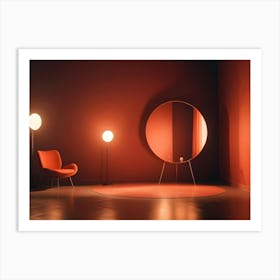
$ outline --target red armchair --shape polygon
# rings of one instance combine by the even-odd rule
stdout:
[[[62,178],[69,178],[70,181],[72,186],[74,186],[73,182],[71,177],[75,175],[78,171],[78,167],[75,163],[71,163],[64,166],[62,166],[62,162],[60,154],[57,150],[48,150],[44,151],[40,150],[38,151],[37,151],[41,165],[41,166],[46,174],[53,178],[57,178],[57,184],[59,187],[59,179]]]

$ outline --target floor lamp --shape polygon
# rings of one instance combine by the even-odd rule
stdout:
[[[40,115],[36,113],[34,113],[30,115],[29,122],[29,126],[31,129],[31,147],[32,155],[33,157],[34,149],[34,131],[38,130],[41,126],[42,125],[42,121]]]
[[[105,130],[102,135],[102,138],[105,143],[105,180],[103,184],[106,185],[110,184],[109,183],[109,145],[112,140],[113,140],[114,136],[113,132],[109,130]]]

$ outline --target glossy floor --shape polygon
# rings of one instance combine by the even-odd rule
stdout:
[[[141,198],[132,198],[119,196],[105,195],[94,191],[94,187],[102,187],[100,186],[80,186],[68,187],[57,187],[34,191],[30,192],[30,219],[48,220],[52,219],[57,220],[154,220],[246,220],[250,219],[250,193],[233,187],[221,186],[226,191],[217,195],[198,197],[162,198],[151,198],[147,197]],[[116,187],[123,187],[123,185],[117,185]],[[160,186],[156,185],[157,191]]]

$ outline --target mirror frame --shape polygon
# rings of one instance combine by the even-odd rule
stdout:
[[[185,101],[175,99],[177,100],[172,100],[166,101],[160,104],[153,109],[149,115],[146,122],[145,127],[145,136],[148,146],[152,152],[156,157],[160,159],[164,162],[167,162],[173,164],[184,164],[191,161],[191,160],[195,158],[201,153],[205,146],[207,142],[208,136],[208,128],[207,123],[203,115],[199,109],[193,105]],[[192,156],[186,160],[180,161],[172,161],[166,160],[161,157],[155,153],[150,144],[147,138],[147,126],[151,116],[152,116],[153,113],[161,107],[169,103],[181,103],[191,107],[199,112],[203,119],[205,124],[207,133],[204,144],[199,152],[193,156]]]

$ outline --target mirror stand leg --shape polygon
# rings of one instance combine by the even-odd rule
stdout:
[[[174,164],[176,165],[175,169],[176,167],[176,184],[178,181],[178,164]]]
[[[160,184],[162,179],[163,173],[165,168],[165,164],[166,164],[164,160],[163,164],[160,177],[159,179],[159,183],[157,184]]]
[[[194,185],[196,185],[196,183],[193,172],[190,160],[188,162],[191,174]]]

